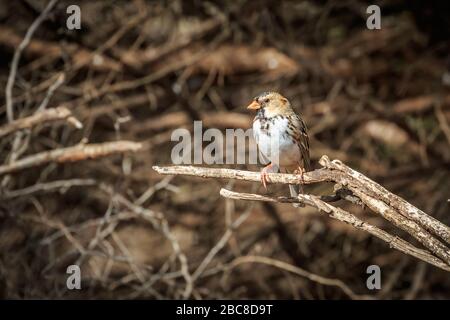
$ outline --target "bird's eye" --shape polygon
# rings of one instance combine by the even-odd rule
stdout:
[[[268,103],[269,101],[269,99],[267,98],[263,100],[265,101],[263,102]]]

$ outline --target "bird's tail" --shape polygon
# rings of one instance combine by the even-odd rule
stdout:
[[[301,185],[289,185],[290,196],[296,199],[301,191],[303,194],[303,189]],[[306,206],[305,205],[301,203],[293,203],[293,206],[297,208],[302,207]],[[290,173],[290,171],[288,170],[285,171],[288,173]]]
[[[292,197],[297,198],[300,192],[300,188],[302,188],[298,185],[289,185],[290,195]],[[293,203],[293,206],[297,208],[302,207],[306,206],[305,205],[301,203]],[[303,191],[302,192],[303,194]]]

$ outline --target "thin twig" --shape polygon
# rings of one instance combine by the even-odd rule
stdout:
[[[114,142],[109,142],[97,144],[81,144],[71,147],[64,148],[38,153],[16,161],[9,164],[0,166],[0,175],[12,173],[29,168],[38,166],[52,162],[60,163],[81,161],[82,160],[98,158],[108,156],[113,154],[129,152],[135,152],[141,149],[142,145],[140,143],[128,141],[116,141]]]
[[[36,30],[40,25],[46,18],[48,14],[57,2],[59,0],[51,0],[42,12],[38,17],[31,25],[27,31],[24,38],[18,47],[15,51],[12,61],[11,66],[10,72],[7,83],[6,88],[5,97],[6,95],[6,109],[8,121],[11,122],[14,120],[13,106],[12,91],[17,73],[18,65],[22,52],[30,42],[31,38]]]
[[[27,117],[18,119],[11,122],[1,127],[0,128],[0,138],[1,138],[19,130],[28,129],[40,124],[44,124],[50,122],[64,120],[78,129],[80,129],[84,126],[73,116],[70,110],[65,107],[58,107],[55,108],[44,110]]]
[[[39,112],[45,110],[51,98],[56,90],[63,84],[65,80],[65,76],[64,73],[60,73],[55,82],[51,85],[47,91],[46,95],[44,99],[39,106],[36,111],[37,112]]]
[[[205,270],[214,257],[226,244],[232,235],[234,230],[240,226],[249,216],[252,211],[248,210],[242,214],[232,223],[229,226],[223,235],[217,243],[208,253],[192,275],[192,280],[195,281]]]
[[[372,299],[372,297],[365,295],[359,295],[353,292],[345,283],[338,279],[334,279],[323,277],[293,265],[289,264],[285,262],[262,256],[242,256],[244,257],[239,257],[234,260],[228,265],[227,264],[225,277],[231,272],[231,270],[242,264],[247,263],[257,263],[269,265],[278,268],[298,275],[306,278],[317,283],[328,286],[335,286],[339,288],[352,299]]]
[[[75,186],[91,186],[96,184],[96,180],[92,179],[71,179],[67,180],[60,180],[42,183],[38,183],[28,187],[22,189],[7,191],[6,190],[5,194],[0,194],[0,199],[4,200],[33,195],[34,194],[44,192],[50,192],[66,190]]]

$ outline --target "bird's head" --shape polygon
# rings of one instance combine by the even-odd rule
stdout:
[[[280,94],[276,92],[264,92],[254,98],[252,102],[247,106],[247,109],[258,110],[263,108],[266,113],[275,115],[278,114],[282,114],[291,110],[291,106],[289,101],[285,97]]]

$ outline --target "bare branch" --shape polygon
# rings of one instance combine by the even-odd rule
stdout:
[[[319,162],[326,168],[318,169],[304,174],[303,178],[299,175],[291,174],[271,173],[267,175],[269,183],[294,184],[309,184],[321,182],[335,182],[350,190],[357,196],[362,192],[373,198],[379,199],[396,210],[391,213],[398,215],[402,215],[414,221],[424,228],[443,239],[450,244],[450,228],[434,218],[430,216],[398,196],[390,192],[372,180],[345,165],[340,161],[330,161],[327,156],[323,156]],[[239,170],[216,168],[207,168],[188,166],[180,166],[162,167],[154,166],[153,169],[161,174],[198,176],[204,178],[221,178],[260,182],[260,173]],[[395,221],[390,221],[398,226]]]
[[[450,266],[448,265],[438,258],[434,256],[428,251],[415,247],[402,239],[392,235],[381,229],[368,223],[363,221],[355,216],[344,210],[333,206],[321,200],[317,196],[302,194],[298,195],[298,200],[294,198],[284,197],[273,197],[254,194],[234,192],[226,189],[221,189],[220,194],[224,197],[233,199],[257,201],[262,201],[286,203],[301,202],[309,206],[314,207],[326,213],[332,218],[344,222],[353,226],[358,229],[365,231],[386,242],[392,247],[404,253],[412,256],[436,266],[446,271],[450,271]]]
[[[97,184],[96,180],[92,179],[69,179],[67,180],[60,180],[42,183],[38,183],[28,187],[22,189],[7,191],[6,190],[5,194],[0,194],[0,199],[4,200],[33,195],[37,193],[44,193],[58,191],[64,191],[70,188],[78,186],[91,186]]]
[[[344,164],[338,160],[330,161],[328,157],[324,156],[320,159],[320,164],[329,169],[342,172],[341,181],[337,181],[358,195],[358,191],[363,190],[370,196],[381,200],[406,217],[414,221],[431,232],[445,240],[448,243],[450,243],[450,228],[406,201],[402,198],[392,193],[377,183],[360,173]]]
[[[239,257],[232,261],[227,267],[225,276],[227,276],[233,269],[239,265],[246,263],[257,263],[269,265],[295,274],[306,278],[317,283],[328,286],[335,286],[339,288],[346,294],[351,298],[356,300],[367,299],[374,299],[370,296],[366,295],[359,295],[353,292],[345,283],[338,279],[333,279],[320,276],[298,267],[279,260],[276,260],[268,257],[260,256],[242,256],[244,257]]]
[[[42,12],[38,17],[31,25],[29,29],[28,29],[24,38],[16,50],[14,54],[13,59],[11,65],[10,73],[7,82],[5,95],[6,97],[6,108],[8,120],[10,122],[14,121],[13,106],[12,91],[14,84],[20,58],[22,51],[26,48],[30,41],[34,33],[39,26],[46,18],[48,14],[57,2],[59,0],[51,0]]]
[[[60,73],[55,82],[50,86],[44,99],[39,106],[37,110],[37,112],[45,110],[51,98],[56,90],[64,83],[65,79],[65,75],[64,73]]]
[[[317,197],[310,195],[300,195],[299,199],[291,198],[273,198],[252,194],[240,194],[236,197],[240,199],[282,202],[303,202],[326,212],[334,218],[338,217],[342,220],[368,232],[386,241],[394,248],[444,269],[450,272],[450,250],[437,236],[450,243],[450,228],[422,211],[398,196],[390,192],[383,187],[367,177],[336,160],[330,161],[327,156],[323,156],[319,162],[324,168],[308,172],[303,175],[273,173],[268,175],[268,182],[286,184],[308,184],[322,182],[333,182],[337,184],[339,191],[335,196],[327,196]],[[365,205],[399,228],[405,231],[426,247],[429,251],[419,249],[405,241],[391,235],[380,229],[370,226],[366,228],[361,227],[364,222],[354,217],[349,213],[338,208],[332,206],[324,201],[334,202],[339,198],[358,204]],[[179,166],[163,167],[153,166],[154,170],[161,174],[198,176],[204,178],[222,178],[260,182],[260,173],[239,170],[216,168],[207,168],[188,166]],[[226,197],[232,197],[227,192]]]
[[[109,142],[98,144],[80,144],[72,147],[64,148],[38,153],[6,165],[0,166],[0,175],[12,173],[25,169],[42,165],[47,163],[54,162],[59,163],[80,161],[82,160],[91,159],[108,156],[114,154],[129,152],[136,152],[142,148],[142,144],[129,141],[117,141],[113,142]]]
[[[36,125],[55,121],[64,120],[66,121],[78,129],[82,128],[82,124],[74,117],[72,115],[71,111],[65,107],[59,107],[41,111],[34,114],[28,117],[18,119],[1,127],[0,128],[0,138],[8,135],[16,131],[30,128]]]
[[[167,166],[169,167],[152,166],[153,169],[160,174],[167,175],[180,175],[195,176],[203,178],[213,178],[242,180],[247,181],[260,182],[260,173],[257,172],[220,168],[197,167],[191,166]],[[330,170],[322,169],[304,173],[303,178],[304,179],[303,184],[309,184],[330,181],[334,181],[330,175]],[[302,183],[300,175],[275,173],[271,173],[267,175],[269,183],[284,184],[300,184]]]

